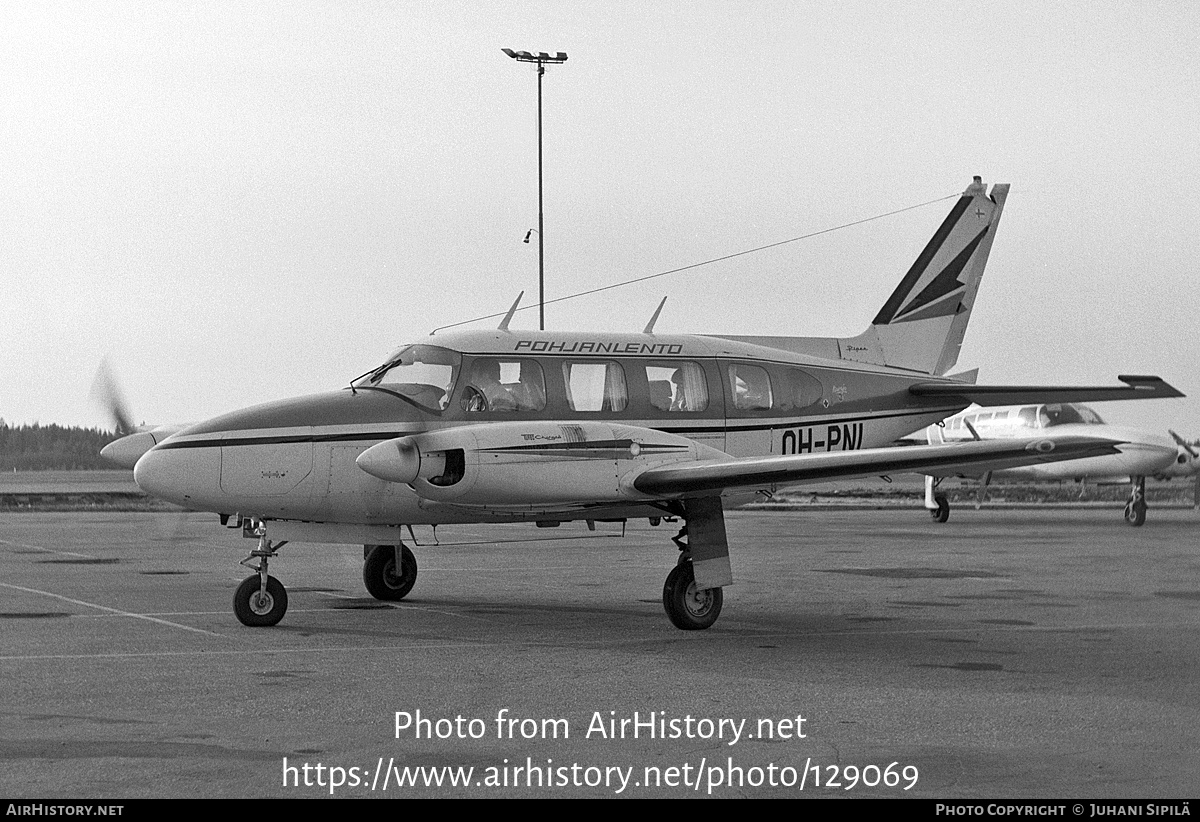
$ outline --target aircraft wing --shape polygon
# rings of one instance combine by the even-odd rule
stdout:
[[[1054,439],[990,440],[937,445],[889,447],[840,452],[674,463],[648,469],[634,479],[633,485],[640,492],[653,495],[682,495],[722,490],[726,488],[798,484],[903,473],[949,474],[959,467],[981,472],[1033,464],[1119,453],[1117,447],[1121,441],[1098,437],[1075,436]]]
[[[1072,387],[1054,386],[984,386],[943,382],[917,383],[909,387],[910,394],[923,397],[946,398],[960,398],[984,406],[1014,405],[1029,403],[1075,403],[1117,400],[1175,398],[1186,396],[1157,376],[1141,376],[1121,375],[1117,377],[1125,386]]]

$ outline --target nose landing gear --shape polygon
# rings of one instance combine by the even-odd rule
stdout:
[[[234,613],[242,624],[252,627],[274,626],[282,619],[287,609],[288,601],[286,589],[277,579],[268,575],[268,562],[287,541],[282,541],[273,545],[267,537],[265,524],[259,523],[253,533],[259,537],[258,546],[241,564],[254,570],[255,574],[245,579],[238,587],[233,598]],[[257,565],[250,564],[256,558],[260,559]]]
[[[1139,476],[1134,478],[1131,491],[1131,496],[1125,508],[1124,514],[1126,522],[1131,526],[1138,527],[1143,525],[1146,519],[1147,505],[1145,499],[1145,476]]]

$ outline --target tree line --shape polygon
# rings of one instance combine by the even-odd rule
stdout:
[[[0,471],[70,470],[113,469],[118,467],[99,456],[100,449],[119,437],[116,433],[102,429],[33,424],[10,427],[0,418]]]

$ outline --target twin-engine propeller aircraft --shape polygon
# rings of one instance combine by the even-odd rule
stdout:
[[[942,376],[956,360],[1009,186],[996,184],[989,195],[976,177],[865,332],[852,338],[730,337],[654,334],[652,321],[642,334],[509,331],[514,306],[497,330],[442,333],[405,347],[340,391],[262,405],[193,424],[154,446],[136,461],[135,480],[147,492],[185,507],[233,517],[259,545],[244,562],[255,571],[234,594],[234,613],[246,625],[275,625],[287,610],[287,593],[267,568],[287,540],[365,544],[364,582],[379,600],[401,600],[414,586],[418,565],[400,530],[449,523],[533,523],[550,527],[569,521],[681,520],[678,561],[665,580],[662,602],[672,623],[682,629],[706,629],[719,617],[723,587],[733,582],[723,510],[791,484],[970,465],[986,470],[1113,452],[1118,445],[1106,437],[1036,438],[907,447],[879,447],[991,396],[989,389]],[[1067,390],[1078,400],[1179,396],[1158,377],[1121,378],[1125,386]],[[1003,402],[1038,399],[1047,388],[1003,388]]]
[[[1131,495],[1125,507],[1125,519],[1132,526],[1142,526],[1146,518],[1145,480],[1147,476],[1159,476],[1174,468],[1182,451],[1171,438],[1138,429],[1104,423],[1097,413],[1085,405],[1054,402],[989,408],[973,407],[925,429],[925,439],[931,444],[983,440],[1041,437],[1048,441],[1079,436],[1100,436],[1121,442],[1115,453],[1049,463],[1033,464],[994,471],[971,467],[926,477],[926,505],[935,521],[947,522],[950,508],[947,498],[935,491],[946,475],[979,479],[978,504],[982,504],[989,484],[993,479],[1027,481],[1093,481],[1099,483],[1131,483]]]

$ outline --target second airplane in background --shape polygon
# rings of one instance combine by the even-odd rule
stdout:
[[[1171,438],[1135,428],[1107,424],[1088,406],[1070,403],[1044,403],[998,407],[972,407],[925,429],[925,438],[930,444],[1037,437],[1049,440],[1082,436],[1105,437],[1121,443],[1113,453],[1051,463],[1033,464],[996,471],[974,470],[969,467],[926,478],[926,505],[937,522],[948,520],[950,506],[946,497],[935,492],[943,477],[950,476],[980,479],[979,502],[983,501],[989,483],[994,479],[1026,481],[1091,481],[1101,483],[1131,483],[1131,493],[1125,509],[1125,519],[1130,525],[1141,526],[1146,519],[1145,482],[1146,476],[1159,476],[1173,469],[1179,453],[1175,442]]]

